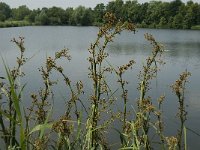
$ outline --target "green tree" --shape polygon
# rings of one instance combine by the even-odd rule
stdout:
[[[138,0],[133,0],[135,1],[126,1],[126,3],[124,5],[122,11],[123,9],[123,13],[122,15],[124,19],[125,20],[129,20],[134,23],[141,23],[142,18],[141,17],[143,13],[141,10],[140,4],[136,1]]]
[[[183,28],[188,29],[190,29],[192,26],[197,25],[198,25],[198,19],[200,16],[200,7],[199,7],[200,5],[196,4],[198,3],[193,3],[193,1],[188,1],[186,6],[185,7],[184,11],[183,11],[183,7],[182,10],[181,8],[179,12],[184,12],[185,13],[182,13],[184,17],[183,24]]]
[[[25,5],[21,5],[23,6],[20,6],[17,8],[12,9],[12,16],[14,20],[25,20],[23,19],[31,13],[31,12],[27,6]]]
[[[160,28],[168,28],[168,26],[167,21],[165,17],[161,17],[160,20],[160,21],[157,27]]]
[[[175,29],[182,29],[183,27],[183,22],[184,16],[183,18],[182,14],[178,13],[180,14],[175,15],[175,16],[172,23],[172,27]]]
[[[184,18],[183,23],[183,28],[185,29],[189,29],[193,26],[191,25],[194,25],[194,17],[191,10],[189,9]]]
[[[65,10],[59,7],[55,7],[55,6],[53,7],[48,9],[46,13],[49,18],[51,26],[52,25],[59,25],[64,24],[65,20]]]
[[[71,16],[68,12],[64,10],[64,11],[61,17],[60,16],[61,22],[61,24],[64,25],[69,25],[69,21]]]
[[[170,17],[167,24],[169,28],[173,28],[173,26],[172,26],[174,18],[171,16]]]
[[[199,20],[200,22],[199,18],[200,20],[200,4],[196,3],[194,3],[190,6],[190,10],[188,11],[191,11],[192,17],[192,24],[190,25],[194,26],[192,25],[196,25],[200,24]]]
[[[174,16],[173,17],[177,14],[178,14],[179,10],[179,7],[183,4],[181,0],[173,0],[173,1],[169,3],[169,7],[168,8],[169,10],[168,11],[170,12],[170,16]]]
[[[0,21],[3,21],[11,17],[11,10],[10,6],[3,2],[0,2]]]
[[[81,25],[86,26],[92,25],[93,21],[93,12],[91,8],[87,9],[84,11],[84,12],[82,20]]]
[[[35,18],[35,23],[39,25],[49,25],[50,22],[48,17],[45,11],[46,10],[42,10]]]
[[[197,20],[197,25],[200,25],[200,5],[198,5],[198,13],[196,14]]]
[[[25,21],[26,20],[32,23],[36,21],[35,20],[36,16],[40,13],[40,9],[35,10],[35,8],[32,12],[31,10],[31,13],[25,17]]]
[[[72,8],[67,8],[65,11],[65,18],[66,24],[70,25],[74,25],[75,24],[73,16],[74,12],[74,9]]]
[[[5,15],[1,13],[0,14],[0,21],[5,21],[6,19]]]
[[[119,19],[121,19],[125,16],[121,15],[124,14],[122,12],[124,3],[123,0],[114,0],[116,1],[112,1],[107,4],[106,8],[106,12],[110,12],[115,14],[115,16]]]
[[[199,25],[200,25],[200,4],[197,4],[196,2],[197,7],[196,20],[196,24]]]
[[[139,22],[142,23],[140,22],[144,21],[147,14],[147,9],[149,5],[150,4],[146,2],[146,3],[141,4],[139,8],[139,12],[140,20]]]
[[[151,1],[148,6],[147,11],[146,19],[145,19],[149,25],[154,24],[158,25],[160,21],[161,17],[165,16],[164,15],[164,11],[165,13],[164,9],[163,4],[161,1]]]
[[[75,23],[75,25],[81,25],[83,18],[84,13],[86,8],[82,6],[80,6],[76,8],[73,13],[73,17],[72,17],[73,19],[73,23]]]
[[[94,9],[94,21],[96,24],[103,23],[103,17],[105,13],[105,5],[102,3],[99,4],[98,3]]]
[[[91,9],[90,8],[88,9],[84,8],[86,7],[80,6],[76,8],[73,13],[73,20],[76,26],[77,25],[82,25],[84,26],[91,25],[93,21],[92,20],[92,15],[93,13]]]

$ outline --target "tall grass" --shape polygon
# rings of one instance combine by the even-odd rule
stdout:
[[[200,25],[195,25],[197,26],[192,26],[191,29],[196,30],[200,30]]]
[[[151,97],[148,92],[151,88],[151,81],[159,74],[160,65],[164,65],[162,59],[163,51],[163,47],[151,34],[145,34],[145,38],[149,41],[152,46],[152,53],[145,61],[141,70],[138,74],[139,83],[138,88],[139,97],[136,105],[133,104],[133,119],[129,119],[129,114],[127,110],[128,94],[129,92],[127,87],[128,81],[124,78],[124,74],[134,66],[135,60],[130,60],[127,64],[123,64],[115,68],[109,61],[109,55],[106,49],[109,43],[111,43],[116,36],[125,30],[135,33],[136,29],[134,25],[128,22],[123,22],[119,20],[111,13],[105,14],[105,24],[100,28],[95,41],[88,50],[89,54],[88,58],[89,64],[88,73],[88,77],[92,83],[93,87],[90,94],[84,92],[84,86],[82,81],[72,82],[68,76],[64,72],[64,68],[58,65],[57,61],[61,59],[66,59],[70,62],[71,58],[68,48],[55,53],[55,55],[47,58],[44,65],[39,69],[43,81],[43,85],[38,92],[31,94],[32,104],[26,109],[23,107],[22,94],[27,85],[21,85],[20,82],[25,74],[23,73],[22,68],[27,59],[24,55],[25,50],[24,43],[24,38],[15,39],[11,40],[19,47],[20,55],[16,61],[16,67],[10,69],[4,61],[5,76],[0,78],[1,97],[0,114],[0,132],[6,149],[20,149],[24,150],[35,149],[39,150],[48,149],[56,149],[60,150],[65,149],[73,150],[78,149],[86,150],[97,149],[112,149],[106,138],[106,132],[110,132],[113,122],[118,120],[122,123],[121,128],[115,130],[119,135],[119,149],[123,150],[128,149],[138,150],[145,149],[149,150],[155,147],[154,142],[150,137],[150,128],[157,137],[160,149],[187,149],[186,130],[187,128],[185,124],[186,119],[185,100],[185,89],[190,73],[186,71],[181,74],[179,78],[172,86],[173,92],[177,95],[179,104],[178,112],[178,117],[180,121],[180,128],[174,136],[168,137],[165,136],[162,110],[162,105],[165,98],[164,94],[158,97],[157,104],[154,104]],[[64,114],[60,114],[59,118],[52,118],[53,106],[51,102],[54,95],[53,86],[58,83],[53,81],[51,77],[53,71],[61,75],[67,90],[69,90],[65,112]],[[111,90],[107,77],[108,73],[114,75],[118,80],[119,89],[121,89],[121,98],[115,99],[115,91]],[[116,112],[111,109],[115,104],[118,99],[123,101],[123,109]],[[86,107],[84,101],[80,99],[82,94],[88,95],[89,106]],[[108,114],[108,120],[102,120],[104,114]],[[87,115],[84,120],[83,114]],[[150,119],[153,117],[157,119]]]
[[[32,25],[30,22],[26,21],[6,21],[4,22],[0,22],[0,26],[1,28],[14,27],[28,26]]]

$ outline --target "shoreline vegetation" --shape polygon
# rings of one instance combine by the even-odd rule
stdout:
[[[10,27],[29,26],[34,26],[38,25],[47,26],[100,26],[104,24],[103,16],[108,12],[114,13],[118,20],[119,19],[123,21],[127,20],[132,23],[133,23],[139,28],[147,28],[170,29],[187,29],[200,30],[200,4],[192,1],[188,1],[187,3],[184,3],[180,0],[174,0],[170,2],[152,1],[140,4],[136,1],[138,0],[132,1],[115,0],[110,2],[106,5],[102,3],[98,4],[93,8],[87,8],[83,6],[80,6],[76,8],[68,8],[64,9],[59,7],[44,8],[40,8],[31,10],[25,5],[20,6],[17,8],[10,8],[10,6],[3,2],[0,2],[0,28]]]
[[[118,135],[117,149],[122,150],[150,150],[156,148],[166,150],[186,150],[190,147],[187,138],[187,132],[192,130],[185,124],[187,118],[187,114],[185,100],[185,91],[188,80],[191,74],[187,70],[180,74],[178,78],[171,87],[173,94],[177,96],[177,115],[178,124],[177,131],[171,135],[166,135],[165,130],[168,121],[164,121],[163,103],[168,99],[162,94],[156,99],[152,98],[149,92],[153,87],[152,83],[156,77],[159,71],[165,63],[162,58],[163,58],[164,47],[151,35],[147,33],[143,36],[150,44],[152,48],[151,54],[145,59],[140,71],[135,73],[138,74],[138,80],[132,79],[138,83],[137,91],[139,94],[136,100],[128,97],[130,91],[127,87],[128,83],[125,78],[126,71],[134,71],[135,60],[130,60],[120,66],[113,66],[109,61],[109,55],[106,50],[109,43],[111,43],[115,37],[125,30],[135,34],[135,25],[127,21],[120,21],[113,13],[106,13],[104,19],[104,23],[99,29],[96,40],[90,46],[88,50],[88,79],[92,87],[90,92],[84,92],[85,88],[82,81],[71,81],[65,72],[66,67],[58,65],[60,60],[70,61],[71,57],[68,49],[64,48],[58,52],[53,56],[49,56],[45,59],[45,63],[39,68],[43,84],[39,91],[33,92],[30,96],[23,99],[23,95],[24,89],[29,85],[20,83],[25,75],[23,71],[23,67],[29,59],[24,55],[26,50],[23,37],[15,38],[11,41],[18,47],[20,53],[16,60],[16,64],[14,68],[9,68],[3,59],[5,74],[0,79],[0,134],[6,150],[16,149],[25,150],[44,150],[48,149],[59,150],[96,150],[100,149],[105,150],[114,149],[107,139],[117,121],[120,126],[114,129]],[[65,84],[67,93],[63,98],[66,102],[64,113],[60,113],[60,117],[54,118],[52,117],[54,101],[55,100],[53,88],[58,81],[52,74],[52,72],[59,74],[59,81]],[[110,75],[117,78],[118,88],[121,96],[117,97],[116,92],[111,89],[112,83],[108,82]],[[116,110],[112,109],[118,101],[122,102],[123,107]],[[23,100],[33,101],[27,109],[23,105]],[[133,110],[127,111],[128,101],[132,101]],[[82,94],[88,97],[85,99],[81,98]],[[106,119],[102,118],[106,115]]]

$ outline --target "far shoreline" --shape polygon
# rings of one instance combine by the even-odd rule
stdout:
[[[25,21],[11,21],[7,22],[0,22],[0,29],[3,28],[10,28],[21,27],[25,27],[30,26],[28,27],[35,26],[41,26],[45,27],[54,26],[59,26],[63,27],[61,26],[65,27],[64,26],[68,27],[66,26],[82,27],[101,27],[101,25],[43,25],[32,23]],[[137,24],[136,27],[136,28],[141,29],[161,29],[176,30],[200,30],[200,25],[194,26],[193,26],[189,29],[179,29],[173,28],[157,27],[159,28],[155,27],[156,28],[149,26],[151,27],[145,26],[144,28],[141,24]]]

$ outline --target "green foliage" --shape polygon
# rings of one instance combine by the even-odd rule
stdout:
[[[1,13],[0,14],[0,21],[5,21],[6,19],[5,15]]]
[[[184,19],[182,14],[179,14],[175,15],[175,16],[172,23],[172,28],[177,29],[181,29],[182,28],[183,20]]]
[[[49,25],[50,20],[49,19],[45,11],[43,9],[35,18],[35,23],[38,25]]]
[[[12,9],[12,18],[15,20],[21,21],[25,19],[25,17],[29,15],[31,12],[27,6],[23,5],[21,6],[20,6],[17,8]]]
[[[57,7],[53,7],[49,9],[48,10],[46,13],[46,14],[49,19],[49,24],[52,25],[60,25],[64,22],[64,18],[63,20],[65,13],[65,11],[61,8]]]
[[[105,5],[102,3],[99,4],[98,3],[94,9],[94,24],[103,23],[103,17],[105,13]]]
[[[36,16],[39,14],[39,10],[35,10],[31,11],[31,13],[29,15],[25,16],[25,20],[31,23],[34,23],[35,21]]]
[[[115,15],[118,19],[122,19],[124,17],[122,11],[124,10],[122,9],[124,4],[123,0],[117,0],[109,2],[107,6],[106,7],[106,12],[110,12],[115,14]]]
[[[67,8],[65,11],[65,21],[66,25],[74,25],[75,24],[73,18],[72,18],[74,10],[73,8]]]
[[[80,6],[76,8],[73,13],[73,16],[72,16],[75,24],[78,25],[86,26],[87,25],[91,25],[92,23],[92,10],[90,9],[88,9],[82,6]]]
[[[173,1],[169,3],[169,8],[168,6],[169,10],[167,11],[170,11],[170,16],[174,17],[179,11],[180,6],[183,4],[181,0],[173,0]]]
[[[168,28],[168,26],[167,21],[165,17],[161,17],[160,20],[159,25],[158,23],[157,28]]]
[[[6,4],[2,2],[0,4],[0,20],[1,22],[13,20],[16,21],[21,21],[25,20],[30,23],[37,25],[66,25],[85,26],[89,26],[94,25],[99,26],[104,23],[103,17],[106,12],[114,13],[117,18],[124,21],[127,20],[135,24],[139,27],[152,28],[164,28],[187,29],[191,29],[191,27],[200,24],[200,4],[189,1],[186,3],[184,3],[180,0],[174,0],[170,2],[152,1],[140,4],[137,0],[129,0],[125,1],[121,0],[114,0],[116,1],[111,1],[106,5],[102,3],[96,5],[93,9],[82,6],[75,8],[68,8],[65,10],[59,7],[44,8],[35,10],[31,10],[24,5],[12,9]],[[5,27],[2,24],[1,27]]]
[[[143,14],[145,13],[141,11],[144,11],[143,6],[147,6],[142,4],[141,6],[137,1],[126,1],[126,2],[123,6],[122,10],[123,12],[122,11],[123,15],[122,13],[124,19],[126,20],[130,20],[132,22],[137,23],[141,23],[141,22],[144,18]]]
[[[9,6],[10,5],[5,4],[7,3],[0,2],[0,21],[3,21],[11,17],[11,10]]]

